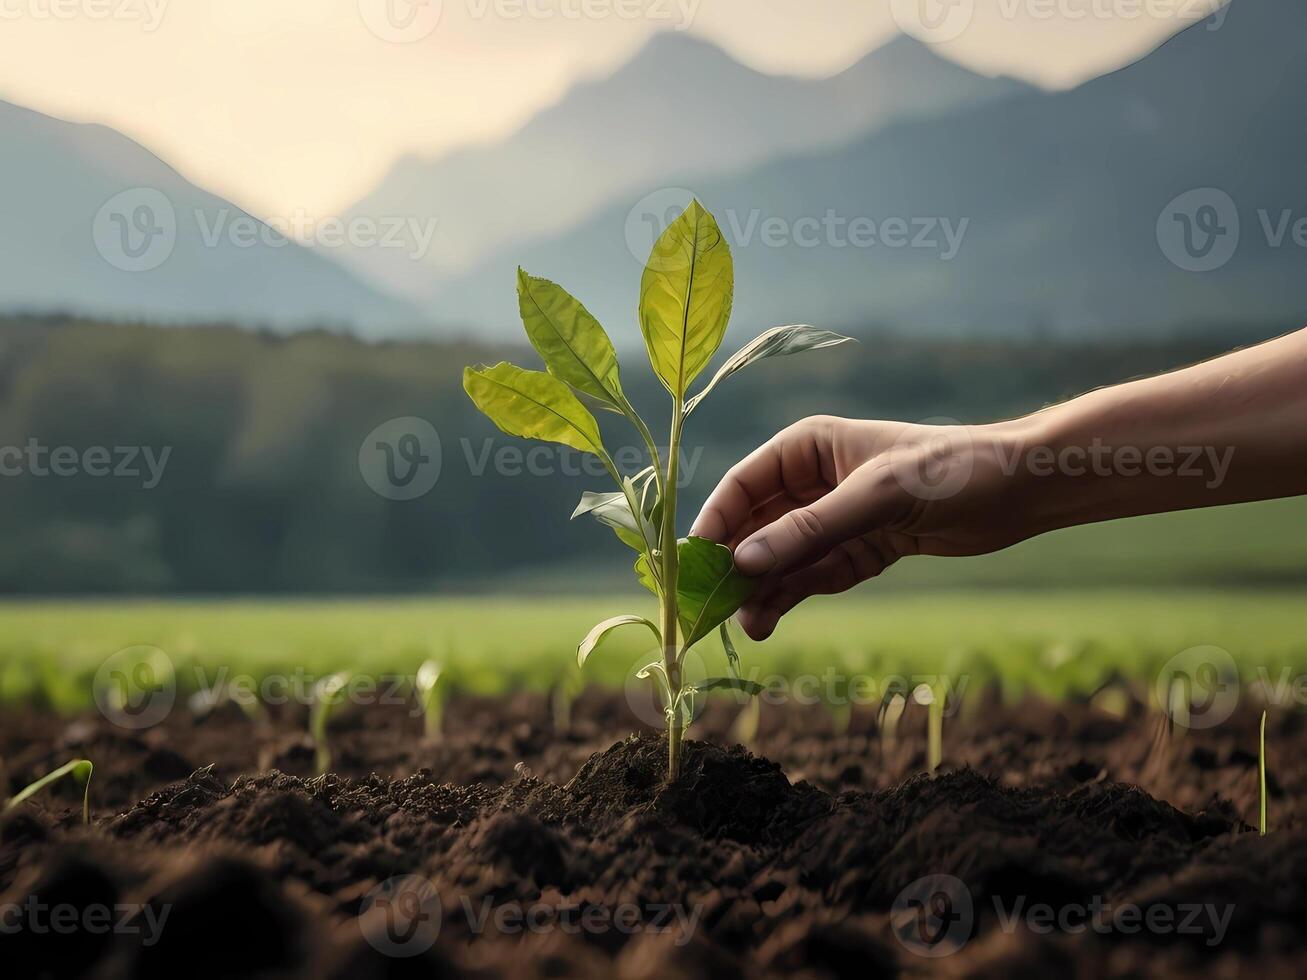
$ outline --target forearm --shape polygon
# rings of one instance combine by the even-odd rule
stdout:
[[[1027,486],[1032,488],[1025,502],[1039,531],[1129,516],[1280,497],[1307,493],[1307,329],[1170,374],[1099,390],[1006,425]]]

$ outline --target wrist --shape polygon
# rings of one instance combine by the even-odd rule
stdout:
[[[1003,475],[1009,504],[1020,513],[1026,537],[1104,519],[1107,501],[1111,494],[1110,483],[1090,441],[1081,430],[1079,415],[1071,402],[984,427],[994,455]]]

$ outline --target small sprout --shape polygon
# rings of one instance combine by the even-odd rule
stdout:
[[[705,371],[724,339],[732,306],[734,273],[730,248],[714,218],[695,200],[662,232],[652,250],[639,286],[638,318],[653,371],[670,397],[672,409],[666,456],[661,456],[652,432],[625,396],[615,346],[602,326],[576,298],[555,283],[518,271],[519,312],[528,338],[548,371],[529,371],[505,362],[494,366],[464,369],[464,389],[479,410],[508,435],[556,442],[596,457],[617,486],[613,492],[586,492],[572,517],[588,514],[607,527],[634,553],[637,580],[658,599],[658,621],[628,614],[596,625],[578,647],[578,664],[583,662],[609,632],[620,626],[643,625],[652,632],[660,651],[657,672],[648,664],[637,676],[655,681],[662,695],[668,726],[668,781],[675,781],[680,774],[682,742],[695,696],[725,687],[688,684],[683,669],[688,650],[734,615],[756,584],[737,570],[730,547],[699,537],[679,538],[676,525],[683,428],[690,415],[719,384],[756,361],[837,345],[851,339],[803,324],[770,328],[735,353],[692,395],[689,386]],[[607,450],[590,404],[615,413],[627,419],[649,453],[649,464],[634,475],[623,475]],[[737,678],[732,650],[727,648],[735,691],[752,690]]]
[[[877,723],[880,736],[882,764],[893,753],[897,745],[897,726],[906,706],[906,698],[900,693],[893,693],[886,697],[882,702],[878,715]]]
[[[332,756],[327,737],[328,723],[333,712],[344,700],[343,693],[353,676],[352,672],[343,671],[321,678],[314,686],[314,697],[309,719],[310,733],[315,749],[315,770],[320,775],[326,773],[331,766]]]
[[[89,760],[75,759],[32,783],[14,796],[5,803],[4,810],[8,811],[66,776],[70,776],[83,786],[83,824],[90,825],[89,792],[93,766]]]
[[[445,693],[444,686],[440,684],[442,673],[442,667],[436,660],[428,659],[420,667],[415,678],[415,689],[423,715],[424,735],[428,741],[438,741],[442,736]]]
[[[913,690],[913,701],[928,708],[928,728],[927,771],[934,772],[942,762],[942,738],[943,716],[945,698],[943,690],[937,690],[930,685],[922,683]]]
[[[554,731],[559,734],[565,734],[572,729],[572,707],[584,688],[584,680],[578,668],[572,668],[565,671],[552,686],[550,694],[550,704]]]
[[[195,691],[188,700],[188,708],[197,719],[204,719],[222,705],[228,703],[236,705],[251,723],[261,730],[270,728],[270,720],[264,705],[253,692],[244,691],[229,683],[222,683]]]
[[[1267,793],[1265,732],[1266,728],[1267,713],[1264,709],[1261,716],[1260,727],[1259,762],[1259,799],[1260,803],[1259,826],[1259,834],[1264,837],[1267,833]]]
[[[732,725],[732,737],[747,748],[752,748],[756,745],[760,724],[762,701],[757,698],[750,698],[742,708]]]

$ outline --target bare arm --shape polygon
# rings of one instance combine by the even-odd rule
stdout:
[[[740,569],[761,579],[757,592],[741,612],[741,623],[755,639],[770,634],[780,616],[809,595],[840,592],[876,575],[905,554],[974,555],[998,550],[1049,530],[1122,517],[1307,493],[1307,329],[1173,373],[1099,390],[1020,419],[977,426],[935,426],[814,416],[784,430],[730,470],[707,501],[692,531],[733,546]]]

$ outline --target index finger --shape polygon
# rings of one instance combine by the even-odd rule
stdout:
[[[817,489],[826,489],[818,435],[810,421],[805,419],[781,431],[730,469],[707,499],[690,533],[722,543],[731,542],[757,509],[784,493],[799,499]]]
[[[731,467],[705,502],[690,531],[691,535],[704,537],[719,543],[727,543],[749,518],[755,508],[764,504],[783,490],[782,461],[777,435]]]

